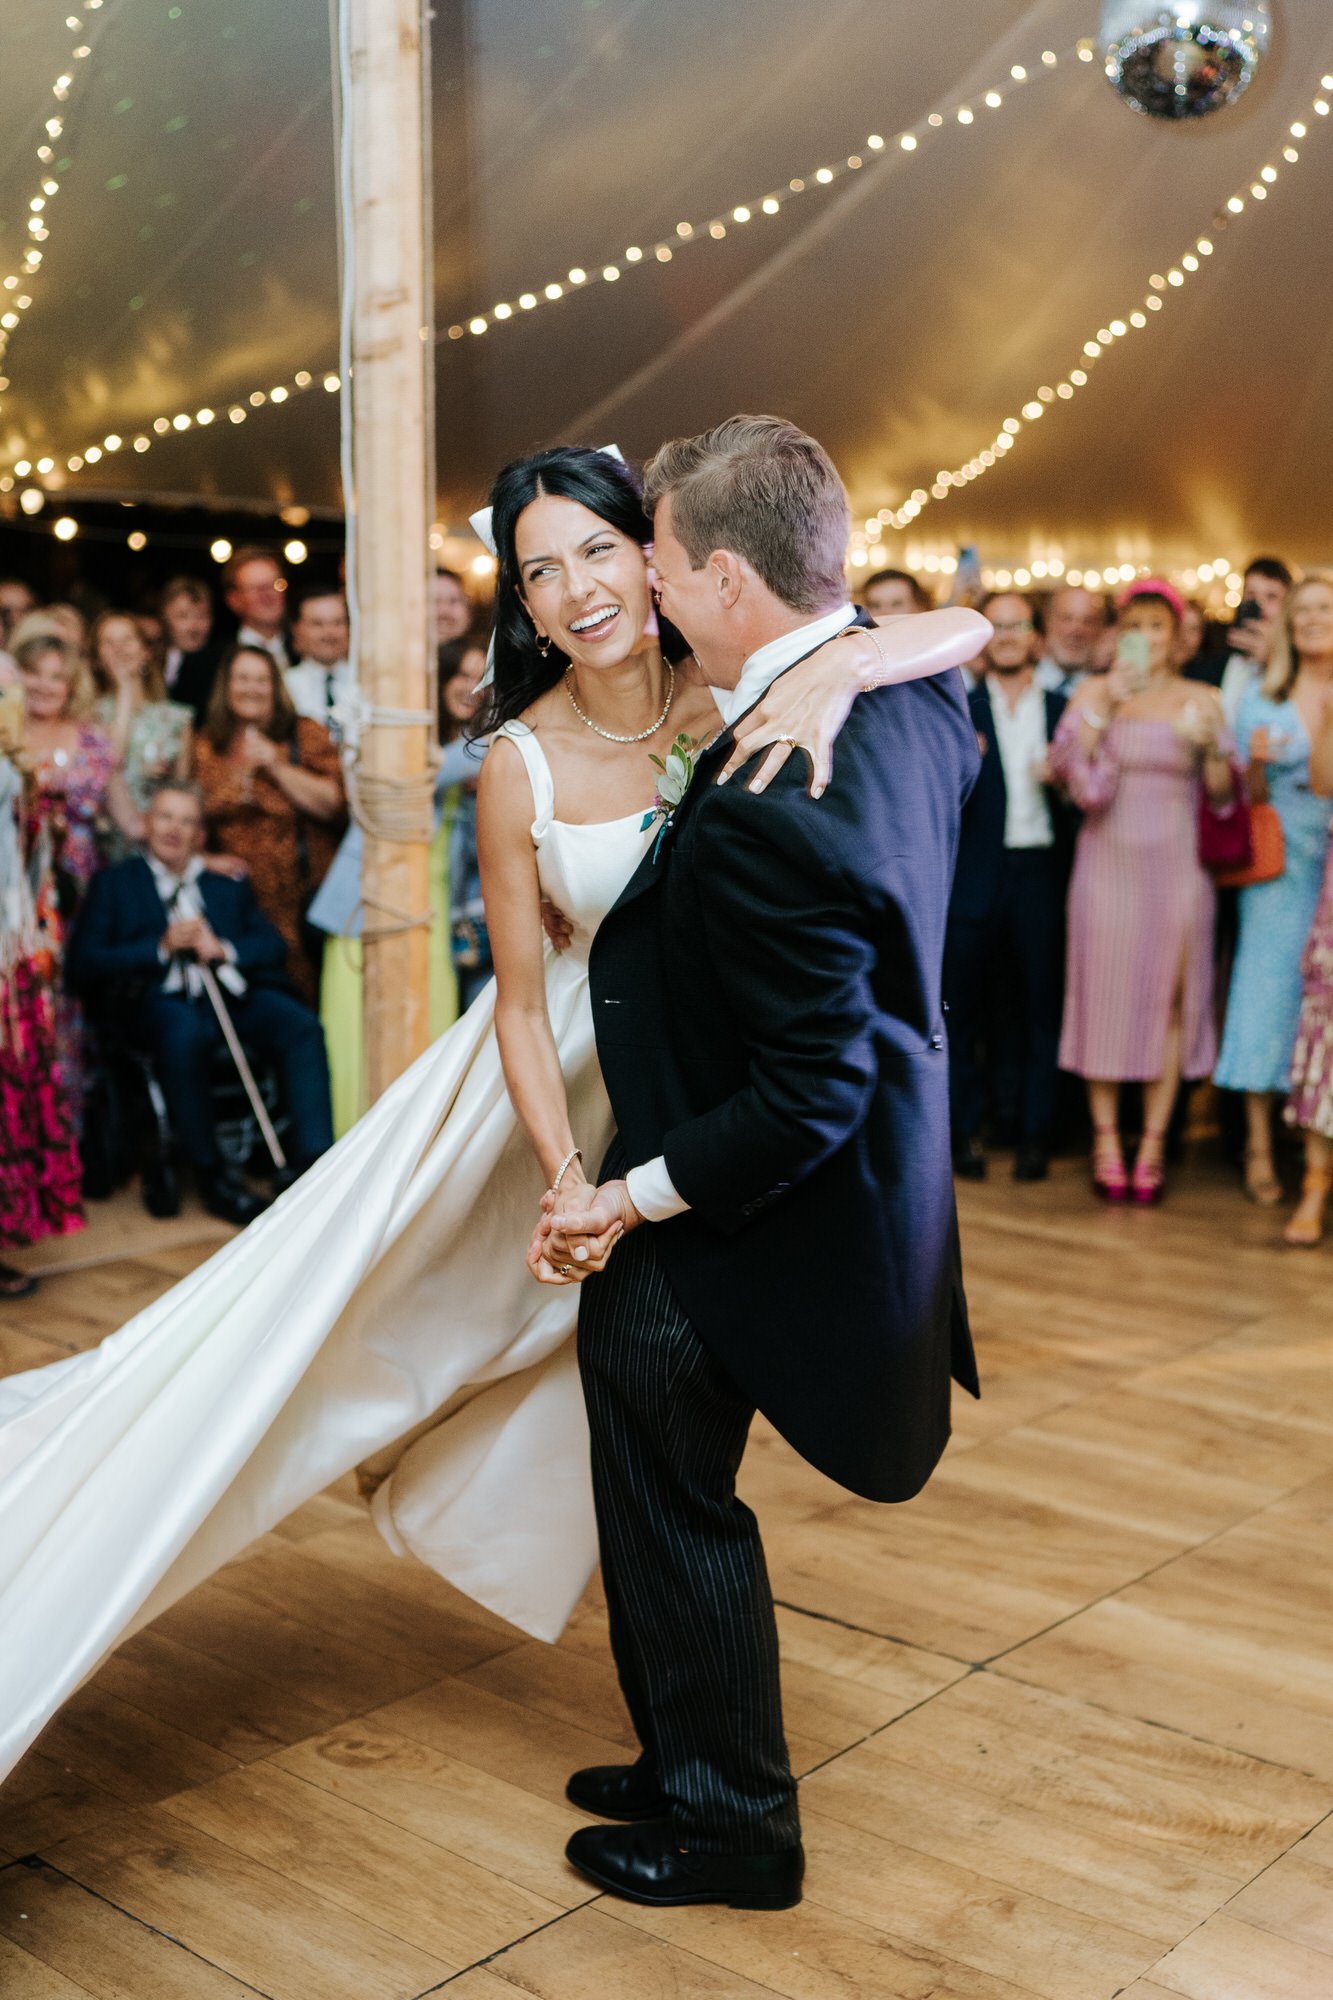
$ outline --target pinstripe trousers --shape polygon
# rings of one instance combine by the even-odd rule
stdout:
[[[757,1853],[789,1848],[799,1841],[799,1817],[782,1724],[776,1625],[758,1523],[735,1493],[735,1480],[754,1412],[686,1319],[655,1252],[655,1228],[645,1225],[618,1245],[605,1272],[583,1283],[577,1347],[592,1436],[592,1471],[612,1646],[622,1689],[646,1759],[672,1805],[672,1824],[682,1843],[703,1851]]]

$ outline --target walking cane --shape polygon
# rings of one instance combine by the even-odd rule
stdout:
[[[272,1123],[211,966],[197,957],[194,962],[223,1033],[229,1051],[275,1167],[281,1172],[289,1164]]]

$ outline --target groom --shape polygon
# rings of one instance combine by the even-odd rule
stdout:
[[[587,1275],[578,1331],[612,1647],[642,1752],[637,1764],[575,1773],[568,1796],[591,1813],[629,1824],[583,1828],[569,1841],[568,1859],[600,1888],[639,1901],[779,1909],[799,1901],[803,1867],[796,1796],[782,1727],[775,1618],[756,1521],[733,1487],[756,1407],[813,1464],[860,1496],[905,1501],[925,1484],[950,1434],[950,1373],[975,1394],[951,1177],[947,1058],[939,972],[961,806],[977,772],[977,746],[957,673],[861,697],[838,739],[832,785],[816,805],[791,760],[763,795],[715,781],[732,747],[729,729],[701,753],[682,805],[600,929],[591,954],[591,989],[599,1057],[618,1130],[603,1184],[580,1210],[558,1206],[533,1243],[538,1276]],[[781,673],[854,618],[842,578],[849,509],[837,472],[818,443],[778,418],[737,416],[702,436],[665,445],[646,472],[661,610],[687,636],[734,725]]]

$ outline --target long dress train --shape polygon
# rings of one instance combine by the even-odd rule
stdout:
[[[254,1225],[96,1349],[0,1383],[0,1776],[12,1766],[57,1708],[115,1646],[331,1481],[376,1455],[386,1476],[373,1497],[374,1519],[394,1547],[411,1552],[472,1597],[539,1638],[557,1637],[597,1559],[585,1418],[572,1345],[577,1290],[538,1288],[523,1263],[543,1184],[505,1090],[494,1029],[493,984],[343,1140]],[[594,826],[556,821],[551,777],[534,733],[508,724],[534,787],[533,831],[542,888],[573,920],[572,947],[547,957],[547,999],[577,1139],[594,1166],[610,1136],[611,1118],[596,1059],[586,974],[591,937],[646,851],[641,813]]]

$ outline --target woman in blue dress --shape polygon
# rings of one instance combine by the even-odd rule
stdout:
[[[1310,790],[1310,743],[1319,730],[1330,689],[1327,660],[1301,649],[1300,590],[1292,593],[1264,679],[1245,693],[1238,713],[1236,733],[1241,756],[1266,775],[1268,796],[1282,822],[1285,852],[1284,872],[1276,879],[1240,890],[1239,936],[1230,989],[1223,1045],[1214,1077],[1220,1087],[1245,1092],[1247,1112],[1246,1190],[1252,1200],[1268,1207],[1283,1195],[1273,1164],[1272,1109],[1275,1096],[1287,1090],[1301,1006],[1303,952],[1319,898],[1329,841],[1331,803]]]

